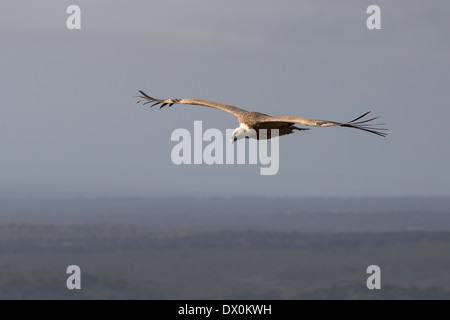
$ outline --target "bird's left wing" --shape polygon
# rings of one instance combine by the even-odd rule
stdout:
[[[320,127],[337,126],[354,128],[369,132],[383,137],[387,135],[387,133],[382,131],[389,130],[385,128],[381,128],[377,127],[385,124],[381,123],[373,123],[374,120],[378,119],[378,117],[367,119],[361,120],[365,117],[371,112],[369,111],[358,117],[348,122],[344,123],[325,120],[314,119],[301,117],[288,116],[272,117],[268,117],[260,122],[281,122],[294,123],[303,125],[308,126],[318,126]]]
[[[160,104],[160,108],[161,108],[167,105],[171,106],[174,104],[178,104],[199,105],[209,107],[225,111],[234,115],[239,119],[241,115],[248,112],[244,110],[234,106],[225,104],[218,102],[208,100],[198,99],[156,99],[147,95],[143,91],[139,90],[142,96],[136,96],[142,100],[137,101],[138,103],[144,101],[143,105],[150,103],[154,103],[150,106],[152,107]]]

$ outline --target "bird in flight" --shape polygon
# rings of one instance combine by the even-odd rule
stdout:
[[[291,116],[283,116],[273,117],[263,113],[246,111],[238,107],[208,100],[198,99],[156,99],[139,90],[141,96],[136,96],[142,99],[136,103],[143,102],[143,105],[153,103],[151,107],[159,104],[161,108],[167,105],[170,107],[174,104],[183,104],[204,106],[218,109],[227,112],[236,116],[239,122],[239,127],[233,131],[230,141],[232,143],[243,138],[266,139],[272,138],[271,133],[271,129],[278,129],[278,136],[290,134],[296,130],[300,131],[310,129],[297,127],[296,125],[323,127],[336,126],[354,128],[375,134],[384,137],[388,134],[384,132],[387,128],[378,128],[384,123],[373,123],[378,117],[371,118],[367,119],[368,112],[348,122],[343,123],[339,122]]]

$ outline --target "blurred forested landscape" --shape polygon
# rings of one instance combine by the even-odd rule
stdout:
[[[367,198],[343,199],[321,198],[208,198],[110,199],[0,200],[0,299],[450,299],[450,198],[432,198]],[[82,290],[68,290],[66,286],[66,267],[74,264],[81,267]],[[381,267],[381,290],[368,290],[366,268],[374,264]]]

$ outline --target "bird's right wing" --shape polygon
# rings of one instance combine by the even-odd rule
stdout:
[[[320,127],[337,126],[354,128],[358,129],[378,135],[384,137],[388,134],[382,131],[389,130],[385,128],[381,128],[377,127],[385,124],[381,123],[374,123],[371,121],[378,119],[378,117],[362,120],[360,120],[370,113],[370,111],[348,122],[344,123],[325,120],[314,119],[308,118],[291,116],[269,117],[262,122],[283,122],[294,123],[303,125],[308,126],[316,126]]]
[[[142,96],[136,96],[142,100],[137,101],[138,103],[144,101],[143,105],[150,103],[154,103],[150,107],[161,104],[160,108],[161,108],[167,105],[171,106],[174,104],[178,104],[199,105],[214,108],[231,113],[239,119],[240,116],[247,111],[234,106],[225,104],[218,102],[208,100],[198,99],[156,99],[147,95],[143,91],[139,90]]]

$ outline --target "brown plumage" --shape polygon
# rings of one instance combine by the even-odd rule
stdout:
[[[370,111],[346,123],[332,121],[290,116],[283,116],[273,117],[263,113],[247,111],[234,106],[208,100],[198,99],[156,99],[147,95],[143,91],[139,91],[141,94],[139,102],[145,102],[142,104],[154,103],[150,106],[160,105],[161,108],[167,105],[170,107],[174,104],[180,104],[199,105],[218,109],[232,114],[237,117],[240,125],[233,134],[234,140],[240,139],[237,131],[242,130],[245,132],[252,129],[256,131],[256,140],[261,138],[260,129],[267,129],[267,139],[272,138],[270,129],[279,129],[279,136],[293,133],[294,130],[309,130],[306,128],[301,128],[294,126],[297,124],[308,126],[324,127],[333,126],[349,127],[372,133],[383,137],[387,135],[386,128],[378,128],[382,123],[375,124],[373,121],[379,118],[377,117],[361,120],[370,113]]]

